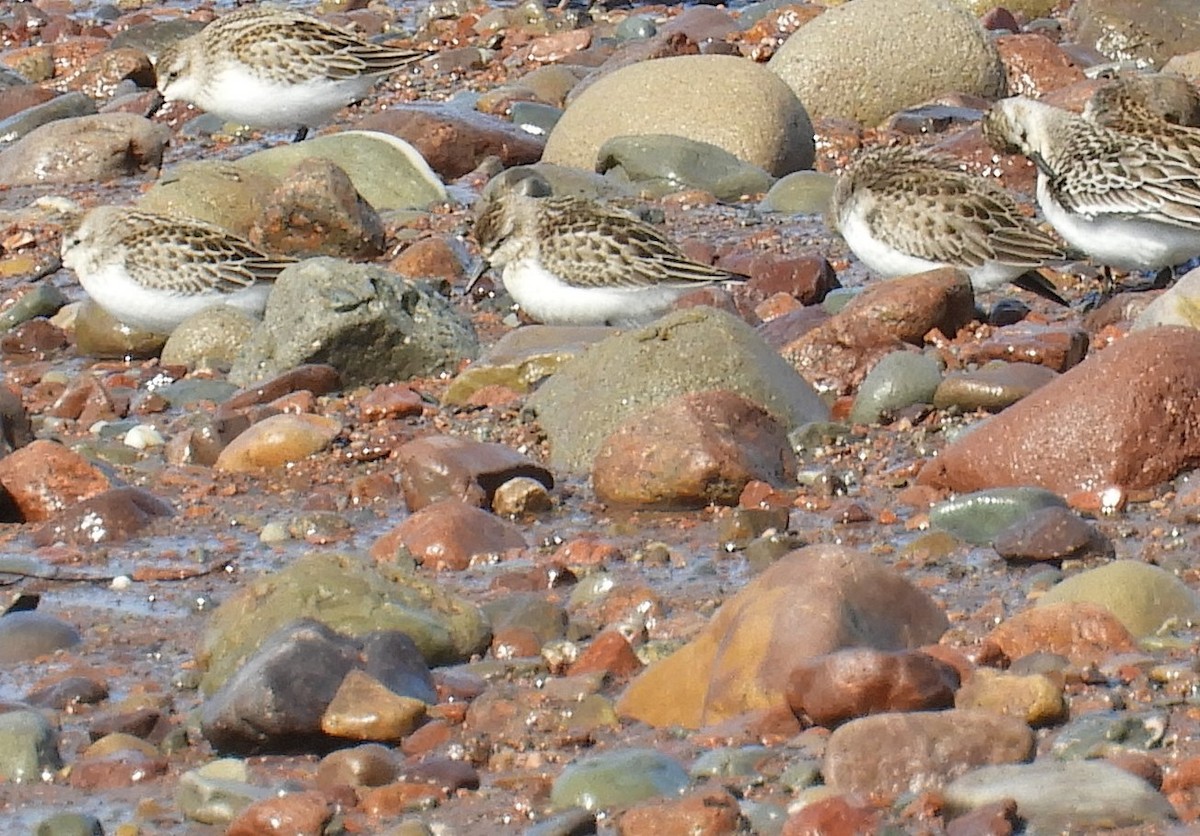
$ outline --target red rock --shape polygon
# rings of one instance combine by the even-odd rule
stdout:
[[[787,819],[781,836],[859,836],[877,831],[880,817],[876,809],[841,796],[836,796],[815,801]]]
[[[163,757],[152,757],[136,750],[125,749],[102,757],[82,757],[71,764],[70,785],[76,789],[104,791],[135,786],[143,782],[152,782],[167,772],[167,760]]]
[[[880,357],[907,344],[922,346],[926,334],[935,328],[946,334],[953,334],[974,318],[974,295],[966,274],[946,268],[910,276],[880,281],[871,285],[836,315],[782,347],[783,354],[810,383],[845,394],[857,386]]]
[[[442,103],[411,103],[391,107],[384,111],[366,116],[359,122],[358,129],[379,131],[397,136],[413,145],[437,173],[447,180],[456,179],[474,170],[485,157],[498,156],[505,167],[530,164],[540,160],[545,141],[504,120]]]
[[[308,791],[267,798],[253,803],[239,814],[231,823],[225,832],[227,836],[268,836],[273,833],[282,836],[322,836],[325,832],[325,826],[332,818],[335,811],[334,807],[322,792]]]
[[[725,836],[739,831],[740,808],[737,799],[725,789],[713,786],[692,792],[679,799],[658,800],[634,806],[620,816],[618,824],[619,833],[623,836]]]
[[[1127,628],[1106,608],[1095,604],[1079,602],[1053,604],[1026,610],[1015,615],[999,625],[985,638],[979,655],[982,664],[1004,664],[1035,652],[1053,653],[1066,657],[1079,666],[1091,664],[1108,656],[1136,650],[1137,642]]]
[[[947,836],[1010,836],[1021,823],[1016,802],[1010,799],[983,805],[949,822],[946,828]]]
[[[1008,96],[1024,96],[1040,99],[1049,91],[1067,86],[1086,79],[1083,71],[1059,46],[1040,34],[1024,34],[1002,35],[995,42],[1004,65],[1008,83]]]
[[[523,549],[526,545],[523,536],[515,526],[484,511],[454,499],[447,499],[422,508],[374,544],[371,551],[376,560],[388,560],[399,544],[405,546],[421,565],[437,569],[461,570],[467,568],[474,557],[491,554],[501,554],[511,549]]]
[[[891,653],[864,648],[853,648],[801,661],[791,673],[787,695],[788,704],[799,716],[807,716],[814,724],[832,727],[853,718],[890,711],[910,711],[940,709],[952,706],[959,679],[957,671],[946,663],[920,652],[904,651]]]
[[[960,362],[982,365],[994,360],[1009,361],[1018,360],[1022,362],[1039,364],[1056,371],[1063,372],[1079,364],[1087,354],[1089,343],[1088,333],[1081,328],[1067,323],[1047,325],[1025,321],[1016,324],[998,328],[986,339],[981,342],[964,345],[959,352]]]
[[[266,197],[263,212],[248,232],[251,242],[271,252],[284,252],[298,257],[324,255],[350,259],[371,259],[384,253],[385,235],[381,219],[375,210],[356,190],[348,174],[333,161],[311,157],[302,161],[284,174],[275,190]]]
[[[100,468],[62,445],[48,440],[38,439],[0,459],[0,485],[6,490],[22,521],[31,522],[43,521],[83,500],[92,498],[114,486]]]
[[[341,387],[340,375],[332,366],[321,364],[303,364],[236,393],[218,407],[217,416],[219,420],[229,420],[238,413],[254,405],[265,404],[297,391],[308,391],[318,396],[335,391]]]
[[[0,119],[4,119],[15,114],[48,101],[58,95],[54,90],[31,84],[14,86],[0,90]]]
[[[1130,749],[1115,751],[1105,756],[1106,760],[1145,781],[1155,789],[1162,789],[1164,780],[1163,766],[1148,753]]]
[[[470,256],[461,242],[449,236],[436,236],[416,240],[404,249],[388,264],[388,268],[406,277],[421,279],[433,278],[456,282],[465,279]]]
[[[702,729],[689,738],[698,746],[705,748],[744,745],[755,743],[768,746],[779,745],[799,734],[803,730],[793,711],[783,705],[746,712]]]
[[[548,470],[515,450],[500,444],[479,442],[456,436],[436,435],[416,439],[398,448],[394,456],[401,470],[401,488],[410,511],[415,512],[439,500],[453,498],[475,506],[490,507],[494,492],[502,484],[515,477],[523,476],[539,480],[548,490],[554,487],[554,479]]]
[[[1041,486],[1062,494],[1109,485],[1131,489],[1152,488],[1181,471],[1200,465],[1200,367],[1194,362],[1200,351],[1200,331],[1177,327],[1160,327],[1131,334],[1000,413],[979,424],[947,446],[938,457],[921,471],[920,482],[963,492],[1002,486]]]
[[[598,634],[568,670],[569,675],[602,672],[619,681],[624,681],[642,669],[643,665],[630,644],[620,632],[614,629],[607,629]]]
[[[856,719],[836,729],[828,739],[822,771],[827,785],[837,791],[889,797],[935,789],[979,766],[1024,762],[1032,757],[1034,750],[1034,733],[1024,721],[983,711],[953,709],[948,711],[883,714]]]
[[[1181,790],[1194,790],[1200,786],[1200,757],[1193,756],[1175,762],[1165,773],[1162,780],[1162,791],[1168,793],[1177,792]]]
[[[58,515],[32,533],[31,540],[38,547],[61,543],[80,545],[121,542],[138,533],[153,522],[156,517],[169,517],[174,515],[173,507],[142,488],[121,487],[114,488],[82,501]]]
[[[541,650],[542,643],[538,636],[531,628],[519,626],[494,628],[491,646],[492,656],[497,659],[507,659],[538,656]]]
[[[789,256],[773,254],[754,254],[743,266],[739,261],[732,259],[722,263],[722,267],[751,276],[743,287],[738,288],[738,295],[745,295],[755,303],[761,302],[778,293],[784,293],[806,306],[820,303],[829,291],[840,286],[835,272],[826,259],[819,254],[805,254]]]
[[[89,420],[85,427],[98,420],[112,420],[123,417],[108,389],[101,380],[89,375],[80,375],[69,382],[66,388],[46,413],[50,416],[82,421],[85,414]]]
[[[364,420],[375,421],[391,418],[399,418],[421,415],[424,409],[424,402],[420,395],[406,385],[395,383],[389,383],[377,386],[362,398],[359,405]]]
[[[782,486],[793,481],[797,463],[783,427],[761,407],[734,393],[721,390],[681,395],[650,411],[636,415],[604,441],[594,461],[592,477],[596,495],[602,501],[616,504],[673,508],[702,507],[711,504],[736,504],[743,488],[755,479]]]
[[[424,783],[399,782],[367,791],[361,796],[360,807],[367,815],[382,819],[392,818],[406,811],[423,809],[446,798],[447,793],[439,787]]]

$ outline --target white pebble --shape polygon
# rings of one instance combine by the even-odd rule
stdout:
[[[124,575],[120,575],[113,578],[110,585],[111,589],[118,592],[128,590],[132,585],[132,581],[130,577]]]
[[[150,425],[144,425],[140,424],[131,428],[124,437],[124,444],[133,448],[140,450],[164,445],[165,440],[156,428]]]

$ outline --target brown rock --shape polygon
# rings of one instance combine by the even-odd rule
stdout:
[[[823,256],[816,254],[806,254],[791,256],[765,252],[741,259],[732,258],[722,261],[721,267],[751,277],[738,291],[738,295],[747,297],[752,303],[757,304],[778,293],[784,293],[807,306],[820,303],[829,291],[840,286],[835,271]]]
[[[880,817],[878,811],[867,805],[855,802],[843,796],[833,796],[810,803],[788,819],[783,828],[782,836],[853,836],[877,832]]]
[[[578,675],[601,671],[619,681],[624,681],[642,669],[644,666],[625,637],[615,629],[606,629],[598,635],[569,668],[568,675]]]
[[[363,671],[355,669],[348,672],[321,717],[321,730],[331,736],[359,740],[393,742],[401,740],[415,729],[425,717],[426,704],[420,700],[396,694],[376,679]]]
[[[934,406],[940,409],[956,406],[966,411],[982,409],[992,412],[1001,411],[1057,377],[1057,373],[1048,367],[1024,362],[993,363],[975,370],[952,372],[946,375],[934,394]]]
[[[157,170],[161,164],[163,152],[171,134],[170,130],[143,117],[123,112],[83,116],[51,122],[35,129],[0,152],[0,181],[10,186],[94,182],[103,182],[122,177],[139,175],[149,170]]]
[[[993,547],[1004,559],[1012,561],[1057,561],[1094,556],[1112,556],[1114,552],[1113,544],[1093,525],[1066,508],[1051,507],[1036,511],[1001,532],[993,542]]]
[[[356,190],[350,178],[342,168],[327,159],[304,159],[283,176],[277,188],[265,201],[265,211],[250,230],[249,240],[269,251],[282,252],[301,257],[324,255],[352,259],[371,259],[384,253],[385,237],[382,222],[376,211]]]
[[[400,773],[401,759],[392,748],[378,744],[370,743],[336,751],[323,758],[317,768],[316,783],[320,789],[329,792],[340,786],[363,787],[383,786],[395,780]]]
[[[29,444],[34,438],[31,421],[20,397],[8,388],[0,386],[0,453],[7,453]]]
[[[110,98],[116,86],[124,80],[131,80],[144,89],[155,87],[155,75],[153,66],[148,56],[142,50],[126,47],[119,47],[114,49],[106,49],[92,57],[73,79],[72,88],[80,90],[95,99],[102,100]]]
[[[793,482],[797,464],[784,428],[765,410],[733,392],[718,390],[681,395],[628,421],[603,442],[593,464],[592,477],[596,495],[603,502],[661,508],[703,507],[710,504],[736,505],[744,487],[753,480],[763,481],[782,487]]]
[[[521,476],[537,479],[550,489],[554,486],[553,476],[547,469],[512,449],[501,444],[478,442],[457,436],[441,435],[417,439],[398,448],[395,457],[401,471],[401,487],[410,511],[417,511],[434,502],[448,498],[454,498],[478,507],[489,507],[496,489],[506,481]]]
[[[221,404],[217,411],[217,418],[227,420],[252,406],[269,403],[294,392],[308,391],[315,395],[327,394],[341,388],[340,377],[336,369],[326,364],[303,364],[240,391]]]
[[[1011,799],[983,805],[949,822],[946,828],[947,836],[1010,836],[1021,823],[1018,813],[1017,802]]]
[[[4,119],[29,108],[48,101],[58,95],[54,90],[30,84],[10,87],[0,90],[0,119]]]
[[[45,520],[85,499],[89,499],[111,488],[113,484],[102,470],[78,454],[55,442],[38,439],[0,459],[0,484],[5,490],[21,521],[36,522]]]
[[[391,418],[398,418],[422,415],[424,408],[424,402],[420,394],[405,385],[397,383],[390,383],[377,386],[361,399],[359,403],[363,420],[376,421]]]
[[[737,799],[727,790],[716,786],[693,791],[680,799],[657,800],[634,806],[620,816],[617,829],[622,836],[725,836],[739,831],[740,808]]]
[[[1091,603],[1073,602],[1045,605],[1021,612],[997,626],[984,640],[980,653],[980,663],[1003,665],[1021,657],[1038,652],[1053,653],[1070,659],[1073,664],[1084,667],[1108,656],[1136,650],[1137,644],[1132,634],[1107,608]]]
[[[230,442],[220,453],[214,467],[227,472],[250,472],[263,469],[280,467],[303,459],[326,448],[342,429],[341,422],[332,417],[304,414],[277,414],[257,422]]]
[[[1089,343],[1087,332],[1076,326],[1068,324],[1046,325],[1023,321],[1016,324],[996,329],[991,336],[981,342],[965,345],[960,353],[960,360],[965,363],[983,364],[995,360],[1008,361],[1018,357],[1022,362],[1039,364],[1059,372],[1063,372],[1079,364],[1087,354]]]
[[[1173,56],[1200,48],[1200,27],[1195,26],[1195,6],[1188,0],[1159,0],[1150,7],[1136,0],[1080,0],[1073,5],[1068,19],[1069,29],[1077,43],[1092,47],[1115,60],[1133,60],[1153,66],[1160,67]]]
[[[797,715],[806,716],[816,725],[831,727],[857,717],[892,711],[914,711],[947,708],[953,705],[960,675],[952,666],[924,653],[911,651],[886,652],[865,648],[853,648],[802,661],[792,670],[787,693],[788,704]]]
[[[417,240],[405,248],[388,264],[388,268],[408,278],[435,278],[455,282],[465,279],[470,257],[462,242],[449,236],[442,235]]]
[[[963,492],[1002,486],[1036,485],[1063,494],[1109,485],[1135,489],[1153,487],[1200,462],[1200,367],[1193,361],[1200,351],[1200,331],[1176,327],[1160,327],[1131,334],[993,418],[979,424],[947,446],[921,473],[918,481]]]
[[[322,792],[316,791],[290,793],[282,796],[266,798],[251,804],[236,817],[225,832],[227,836],[264,836],[268,834],[286,834],[290,836],[322,836],[335,811],[334,806]]]
[[[1023,721],[986,712],[954,709],[940,712],[886,714],[856,719],[836,729],[828,740],[822,772],[828,785],[839,792],[877,794],[890,797],[908,792],[917,793],[936,788],[976,767],[1028,761],[1034,753],[1034,734]]]
[[[455,499],[446,499],[424,507],[409,517],[374,545],[371,553],[379,560],[393,553],[396,546],[404,545],[420,564],[436,569],[462,570],[468,567],[472,559],[481,555],[500,554],[510,549],[523,549],[526,545],[523,536],[515,526],[480,509]]]
[[[979,709],[1020,719],[1034,728],[1058,723],[1067,719],[1068,710],[1064,696],[1062,678],[1039,673],[1019,674],[979,667],[955,695],[954,706],[961,709]]]
[[[420,783],[398,782],[366,791],[361,797],[360,808],[369,816],[381,818],[389,818],[397,816],[405,811],[425,809],[447,797],[448,793],[435,785]]]
[[[783,347],[783,355],[815,386],[832,388],[845,395],[859,384],[876,361],[886,353],[903,348],[904,344],[923,345],[925,334],[934,329],[952,335],[974,318],[974,295],[966,274],[946,268],[920,274],[877,282],[851,301],[842,311]]]
[[[174,516],[174,509],[168,504],[142,488],[120,487],[108,490],[72,506],[33,532],[31,538],[34,545],[40,547],[60,542],[82,546],[93,544],[122,542],[138,533],[158,517]]]
[[[874,560],[847,548],[824,544],[790,552],[726,602],[695,639],[671,656],[649,667],[630,684],[617,704],[618,713],[657,726],[677,724],[692,729],[719,722],[755,709],[785,706],[789,676],[799,661],[847,647],[874,647],[885,650],[912,649],[937,640],[949,625],[944,614],[932,598]]]
[[[398,779],[407,782],[433,785],[448,793],[453,793],[460,789],[477,790],[480,785],[480,775],[471,763],[446,757],[433,757],[417,763],[409,763],[400,771]]]
[[[166,758],[147,754],[137,750],[125,749],[114,753],[96,757],[82,757],[71,764],[70,785],[77,789],[104,791],[135,786],[144,782],[151,782],[168,771]]]
[[[1040,34],[1025,34],[1001,35],[995,42],[1003,63],[1008,83],[1008,95],[1042,98],[1045,93],[1083,80],[1085,76],[1082,70],[1059,46]]]
[[[47,411],[48,416],[82,421],[87,414],[88,421],[84,426],[89,426],[97,420],[114,420],[123,416],[109,390],[102,381],[89,375],[80,375],[69,382],[64,390]]]
[[[485,157],[498,156],[505,167],[532,164],[541,159],[545,141],[501,119],[440,103],[412,103],[393,107],[362,119],[358,127],[363,130],[379,131],[397,136],[412,144],[439,175],[446,180],[458,178],[474,170]]]

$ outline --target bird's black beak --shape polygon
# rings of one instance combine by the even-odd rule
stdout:
[[[489,262],[483,257],[477,259],[470,272],[470,280],[463,292],[463,296],[469,296],[476,285],[490,267]]]

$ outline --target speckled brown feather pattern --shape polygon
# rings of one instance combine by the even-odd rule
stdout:
[[[1166,133],[1130,133],[1109,128],[1078,114],[1042,105],[1036,108],[1036,125],[1014,124],[1006,114],[995,108],[986,115],[983,124],[984,134],[994,146],[1011,148],[1031,157],[1046,176],[1048,190],[1063,207],[1082,216],[1128,215],[1187,228],[1200,228],[1200,166],[1189,155],[1171,146]]]
[[[581,288],[632,288],[668,284],[703,284],[742,278],[689,259],[659,231],[629,213],[572,196],[532,197],[510,193],[499,193],[488,200],[477,217],[473,231],[486,259],[496,265],[535,256],[542,266],[568,284]]]
[[[204,55],[227,55],[255,68],[256,73],[279,83],[295,83],[318,78],[338,80],[365,75],[383,75],[428,56],[428,52],[387,47],[366,41],[351,33],[307,15],[288,10],[248,7],[218,18],[192,37],[199,40]],[[188,45],[182,44],[163,51],[158,64],[170,67],[176,54]]]
[[[969,268],[993,262],[1033,268],[1070,257],[1061,243],[1035,225],[1008,193],[984,179],[962,171],[954,160],[918,148],[902,146],[868,150],[852,163],[836,186],[830,212],[836,218],[850,209],[852,201],[864,201],[865,219],[879,239],[897,250],[930,261]]]
[[[131,278],[145,287],[176,295],[198,295],[206,293],[232,293],[260,282],[274,280],[280,272],[296,260],[287,257],[267,255],[246,241],[217,226],[194,220],[179,219],[117,207],[106,207],[100,210],[90,243],[105,261],[122,260]]]

